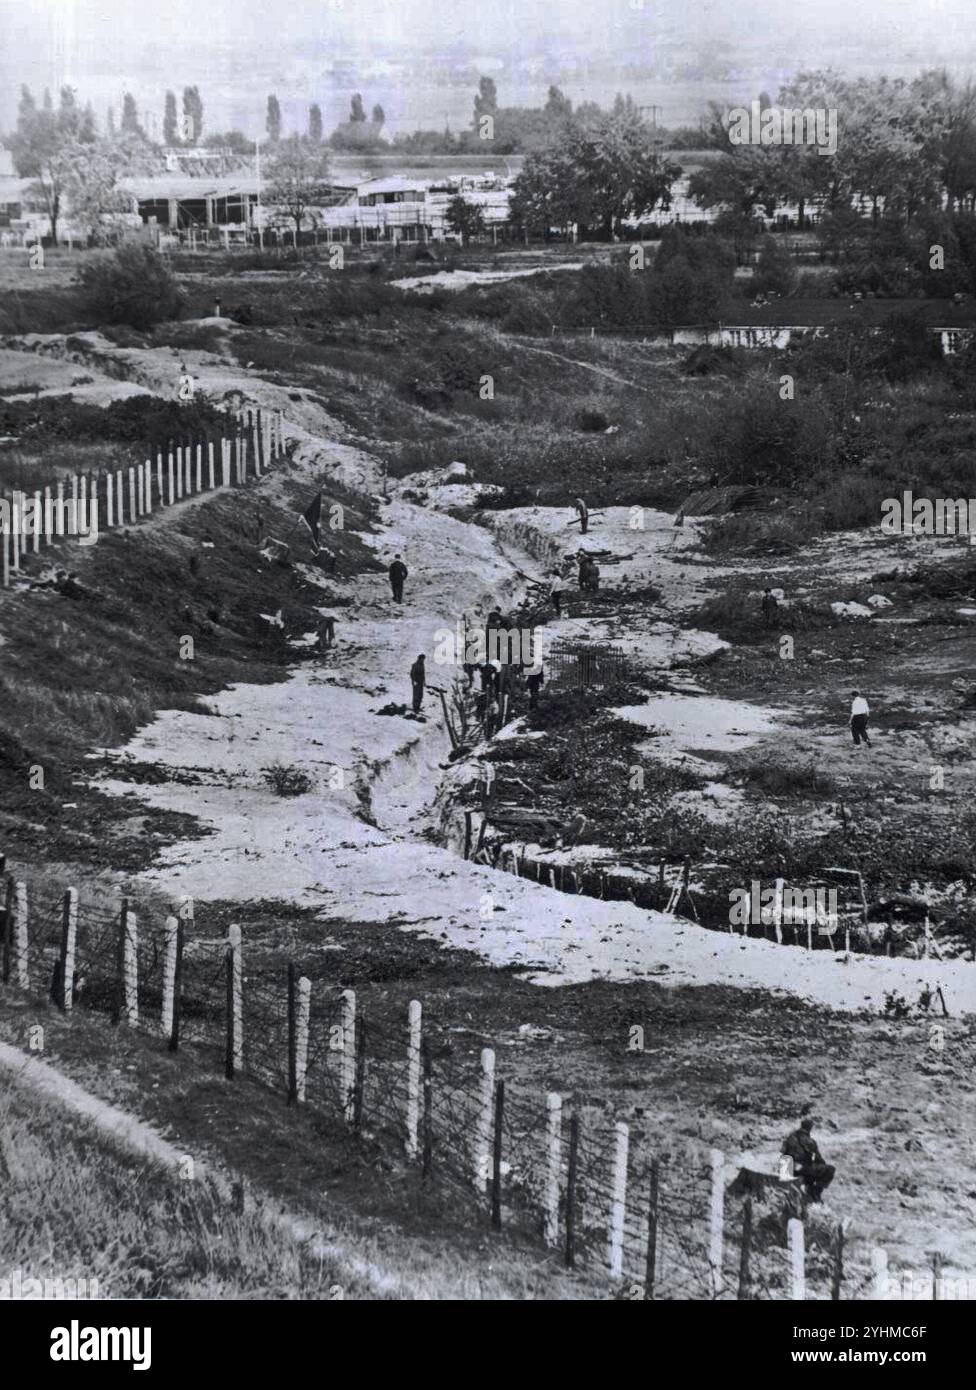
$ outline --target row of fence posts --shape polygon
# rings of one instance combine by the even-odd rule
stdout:
[[[0,567],[3,587],[9,587],[11,573],[19,572],[29,544],[34,553],[67,536],[134,524],[158,507],[170,506],[195,494],[247,483],[249,477],[259,478],[284,452],[284,430],[282,412],[248,408],[237,415],[235,435],[205,442],[171,443],[143,463],[116,470],[72,475],[66,484],[64,479],[29,494],[17,492],[5,495],[7,520],[0,530]]]
[[[563,1230],[560,1242],[560,1204],[563,1193],[563,1098],[551,1091],[546,1095],[545,1172],[541,1195],[543,1240],[549,1249],[561,1249],[565,1267],[576,1268],[581,1248],[579,1222],[581,1119],[575,1112],[569,1116]],[[482,1049],[469,1163],[471,1185],[487,1200],[490,1226],[501,1231],[503,1223],[505,1081],[496,1079],[494,1050]],[[433,1081],[429,1040],[424,1032],[421,1002],[409,1002],[406,1035],[406,1095],[403,1142],[408,1159],[419,1162],[425,1180],[433,1171]],[[341,993],[338,1035],[340,1108],[344,1122],[357,1134],[362,1134],[366,1113],[367,1022],[351,989]],[[287,973],[287,1103],[300,1106],[307,1101],[312,982],[290,962]],[[194,921],[193,900],[184,897],[178,914],[165,917],[159,1031],[172,1053],[179,1050],[183,962],[186,925]],[[624,1277],[630,1148],[629,1125],[614,1123],[606,1224],[606,1268],[613,1281]],[[0,854],[0,876],[6,876],[6,894],[0,915],[3,983],[30,989],[27,884],[5,874],[5,858]],[[226,1004],[225,1075],[229,1081],[245,1070],[243,941],[240,925],[232,924],[222,945],[225,958]],[[128,898],[121,899],[112,1021],[135,1028],[140,1025],[137,916]],[[711,1298],[719,1299],[731,1291],[726,1276],[725,1200],[727,1180],[725,1154],[712,1149],[708,1255]],[[60,947],[50,987],[51,998],[64,1013],[71,1013],[76,997],[78,893],[72,886],[63,893]],[[654,1300],[658,1276],[661,1171],[657,1159],[649,1165],[646,1248],[643,1261],[643,1298]],[[754,1298],[752,1197],[744,1198],[736,1297],[745,1301]],[[800,1301],[806,1298],[804,1224],[796,1217],[788,1222],[789,1298]],[[840,1300],[844,1278],[844,1224],[839,1225],[834,1245],[830,1298]],[[888,1297],[887,1254],[878,1248],[872,1251],[873,1297]]]

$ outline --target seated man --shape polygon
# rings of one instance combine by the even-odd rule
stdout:
[[[835,1176],[835,1167],[825,1163],[816,1142],[812,1138],[813,1119],[808,1117],[802,1120],[799,1128],[787,1136],[782,1145],[782,1153],[792,1159],[794,1174],[802,1179],[809,1199],[813,1202],[819,1202],[823,1192]]]

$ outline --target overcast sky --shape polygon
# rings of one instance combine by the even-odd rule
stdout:
[[[198,83],[208,104],[208,117],[263,118],[263,100],[271,82],[302,100],[318,99],[317,87],[336,59],[358,61],[375,74],[379,63],[414,57],[425,51],[494,63],[502,99],[512,65],[551,55],[577,55],[593,63],[614,59],[639,63],[686,46],[691,60],[718,48],[752,71],[763,56],[773,71],[827,63],[862,71],[867,66],[969,62],[976,49],[973,0],[819,0],[786,6],[779,0],[517,0],[222,0],[0,0],[0,126],[12,123],[21,81],[39,89],[69,80],[99,113],[127,87],[155,111],[166,88]],[[438,125],[440,113],[435,109],[428,124]]]

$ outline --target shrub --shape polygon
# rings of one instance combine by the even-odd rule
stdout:
[[[100,256],[79,270],[78,281],[82,288],[87,306],[101,323],[125,324],[138,329],[147,329],[160,321],[177,317],[186,299],[168,268],[155,250],[139,243],[126,243],[110,255]]]
[[[277,796],[295,796],[304,794],[311,789],[312,782],[308,775],[300,769],[288,766],[279,762],[262,769],[265,783]]]

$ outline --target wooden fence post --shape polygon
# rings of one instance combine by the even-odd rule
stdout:
[[[298,1026],[297,1011],[298,1007],[297,986],[297,967],[290,961],[287,968],[287,1008],[288,1030],[288,1104],[296,1104],[298,1099]]]
[[[547,1246],[554,1247],[558,1243],[559,1186],[561,1157],[562,1099],[558,1093],[550,1092],[547,1096],[545,1209],[544,1239]]]
[[[806,1296],[805,1289],[805,1246],[803,1221],[792,1217],[788,1222],[788,1231],[791,1272],[791,1299],[795,1301],[804,1301]]]
[[[164,920],[164,944],[161,1019],[160,1025],[162,1037],[171,1038],[173,1033],[178,929],[178,919],[171,915]]]
[[[724,1255],[724,1208],[725,1186],[725,1157],[721,1150],[711,1149],[711,1175],[709,1266],[711,1274],[713,1298],[721,1297],[724,1287],[723,1271]]]
[[[874,1300],[887,1300],[889,1291],[888,1284],[888,1260],[886,1251],[880,1248],[874,1248],[871,1252],[873,1295]]]
[[[9,587],[10,577],[10,534],[7,528],[0,528],[0,581],[5,589]]]
[[[29,987],[28,922],[28,892],[26,883],[18,880],[14,886],[12,918],[13,967],[16,985],[26,991]]]
[[[494,1092],[495,1052],[489,1048],[483,1048],[480,1056],[481,1074],[477,1114],[474,1129],[474,1153],[473,1172],[474,1184],[479,1191],[484,1192],[488,1180],[489,1172],[492,1116]]]
[[[91,483],[90,496],[89,526],[97,531],[101,529],[100,524],[99,476],[93,475]]]
[[[611,1277],[618,1280],[623,1275],[623,1244],[626,1209],[629,1145],[629,1126],[623,1122],[616,1122],[614,1129],[614,1150],[611,1185],[611,1202],[608,1227],[608,1261]]]
[[[153,468],[151,459],[146,459],[143,470],[144,494],[144,510],[147,515],[151,514],[152,510],[152,474]]]
[[[168,504],[172,506],[175,501],[175,478],[174,457],[171,445],[167,455]]]
[[[344,990],[342,994],[342,1048],[340,1070],[340,1093],[345,1121],[351,1124],[354,1118],[356,1017],[356,996],[352,990]]]
[[[228,929],[226,953],[227,987],[227,1023],[225,1073],[227,1079],[233,1079],[234,1073],[243,1070],[242,932],[239,924],[231,924]]]
[[[501,1190],[502,1176],[503,1128],[505,1082],[500,1079],[495,1089],[494,1120],[492,1155],[491,1200],[491,1227],[496,1231],[502,1228]]]
[[[196,449],[196,493],[202,492],[202,444],[197,442]]]
[[[432,1133],[432,1073],[429,1044],[427,1037],[423,1036],[421,1042],[423,1089],[423,1130],[422,1175],[426,1179],[431,1171],[433,1131]]]
[[[65,505],[64,484],[63,479],[56,482],[56,495],[57,507],[55,519],[55,534],[62,537],[65,533]]]
[[[566,1203],[566,1229],[565,1266],[572,1269],[575,1265],[576,1204],[579,1154],[579,1117],[575,1113],[570,1117],[569,1130],[569,1146]]]
[[[182,445],[176,445],[175,452],[175,468],[176,496],[177,500],[182,500],[183,496],[183,478],[184,474],[183,463],[183,450]]]
[[[406,1152],[409,1158],[415,1159],[418,1152],[419,1108],[420,1096],[422,1005],[418,1000],[412,1000],[408,1007],[407,1072],[406,1133]]]
[[[53,526],[53,508],[51,487],[49,485],[44,487],[44,534],[45,544],[49,546],[52,542]],[[111,526],[111,519],[107,524]]]
[[[659,1160],[653,1159],[650,1166],[647,1245],[645,1265],[645,1301],[653,1301],[656,1279],[658,1222],[659,1216]]]
[[[737,1297],[739,1301],[749,1301],[751,1297],[751,1274],[750,1263],[752,1236],[752,1198],[748,1196],[744,1199],[740,1252],[738,1290]]]
[[[222,487],[229,487],[231,480],[230,449],[230,445],[227,439],[222,437],[220,441],[221,451]]]
[[[73,1001],[77,930],[78,894],[76,888],[69,888],[64,892],[62,914],[62,934],[60,952],[60,1006],[64,1012],[71,1012]]]
[[[207,446],[208,458],[208,468],[209,490],[215,490],[215,457],[213,440],[208,440]]]
[[[128,478],[129,510],[130,522],[134,522],[138,517],[136,486],[136,471],[134,467],[130,466],[128,470]]]
[[[41,534],[43,522],[43,512],[42,493],[37,489],[34,493],[34,513],[32,531],[32,548],[34,553],[39,552],[41,543]]]
[[[161,506],[165,504],[164,488],[163,455],[161,451],[157,450],[156,457],[157,502],[157,505]]]
[[[193,492],[193,448],[192,443],[187,442],[184,447],[185,481],[185,496],[190,497]]]

